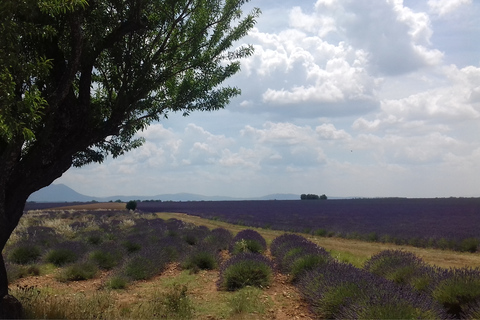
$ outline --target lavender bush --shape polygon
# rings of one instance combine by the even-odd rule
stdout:
[[[266,241],[261,234],[254,230],[250,229],[246,229],[237,233],[237,235],[233,238],[232,243],[229,249],[231,253],[235,254],[245,252],[257,253],[261,253],[265,251],[267,247]]]
[[[433,298],[443,305],[447,312],[456,318],[462,318],[468,313],[467,311],[471,305],[476,305],[480,304],[480,270],[477,268],[462,268],[458,269],[449,269],[445,270],[439,275],[437,283],[432,293]]]
[[[262,255],[245,252],[236,255],[229,259],[221,266],[219,279],[216,286],[221,290],[234,291],[249,286],[258,287],[262,288],[267,286],[271,283],[273,270],[272,271],[273,266],[270,260]]]
[[[205,238],[204,237],[204,242],[215,247],[218,250],[224,250],[228,249],[233,239],[233,237],[232,233],[228,230],[224,228],[216,228],[211,231],[209,235]]]
[[[430,292],[438,278],[441,269],[428,265],[413,253],[399,250],[385,250],[373,256],[365,263],[364,268],[365,270],[399,284],[407,284],[419,291]]]
[[[340,319],[348,318],[357,319],[369,318],[378,319],[429,318],[440,319],[447,318],[447,315],[441,306],[429,296],[415,291],[407,286],[400,286],[393,282],[347,264],[335,262],[330,262],[315,270],[305,273],[297,284],[301,293],[310,304],[314,313],[320,317]]]
[[[292,234],[285,234],[274,239],[271,245],[271,252],[274,257],[278,269],[282,272],[290,274],[292,282],[298,280],[303,272],[317,268],[323,264],[332,260],[332,258],[328,252],[323,248],[318,246],[304,237]]]

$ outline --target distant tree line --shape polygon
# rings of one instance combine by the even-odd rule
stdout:
[[[325,194],[319,195],[321,196],[314,194],[301,194],[301,200],[327,200],[327,196]]]

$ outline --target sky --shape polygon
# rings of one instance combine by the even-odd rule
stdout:
[[[138,134],[147,140],[144,145],[116,159],[109,158],[104,163],[71,169],[53,183],[62,183],[88,196],[151,195],[186,192],[212,196],[253,197],[276,193],[310,193],[335,197],[480,197],[480,0],[251,0],[244,8],[245,13],[258,6],[262,12],[254,29],[241,42],[254,45],[255,54],[241,61],[242,70],[224,84],[240,87],[242,95],[234,98],[224,110],[204,113],[192,113],[188,118],[176,113]]]

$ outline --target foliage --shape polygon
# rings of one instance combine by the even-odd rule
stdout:
[[[386,319],[421,318],[445,319],[447,315],[440,305],[429,296],[425,294],[418,293],[406,286],[400,286],[392,282],[350,265],[336,262],[331,262],[323,265],[319,268],[311,271],[303,275],[298,284],[299,291],[311,305],[314,312],[319,316],[327,318],[344,318],[361,319],[365,318]]]
[[[131,200],[126,203],[126,209],[128,210],[130,210],[134,211],[137,207],[137,202],[135,200]]]
[[[206,245],[200,245],[187,252],[181,263],[182,268],[189,269],[195,272],[199,270],[212,270],[216,268],[218,263],[218,260],[216,248]]]
[[[437,270],[428,265],[415,255],[413,253],[399,250],[384,250],[370,258],[364,265],[364,269],[372,273],[385,278],[399,284],[407,284],[420,291],[430,291],[437,277]]]
[[[301,194],[300,199],[303,200],[327,200],[327,196],[324,194],[323,194],[320,196],[319,196],[315,194]]]
[[[267,246],[265,239],[257,231],[250,229],[245,229],[237,233],[237,234],[232,240],[230,248],[230,252],[235,254],[245,252],[257,253],[261,253],[266,250]]]
[[[16,280],[18,279],[27,277],[32,276],[39,276],[40,274],[40,270],[38,266],[36,265],[17,265],[19,264],[6,263],[6,267],[8,278],[8,282],[11,283]]]
[[[232,233],[228,230],[224,228],[217,228],[212,230],[210,234],[204,239],[205,242],[210,245],[215,246],[217,250],[224,250],[228,249],[233,239],[233,237]]]
[[[68,249],[53,249],[49,251],[48,251],[45,257],[45,261],[53,264],[57,266],[62,266],[68,263],[70,263],[75,262],[78,258],[76,254],[72,251]]]
[[[293,234],[285,234],[276,238],[272,241],[271,248],[272,255],[274,256],[277,266],[282,272],[289,273],[292,281],[298,280],[303,273],[318,267],[325,263],[332,260],[331,256],[325,249],[318,246],[312,242],[301,236]]]
[[[189,319],[193,318],[194,312],[194,307],[192,302],[188,296],[187,292],[188,290],[187,286],[174,283],[173,287],[168,292],[163,295],[163,299],[162,303],[164,312],[167,318],[171,317],[173,319]]]
[[[480,269],[462,268],[460,269],[453,269],[447,270],[439,277],[441,278],[432,293],[433,298],[442,304],[446,309],[448,313],[456,317],[459,317],[468,309],[469,305],[480,303]]]
[[[265,313],[266,304],[262,297],[262,290],[258,288],[254,287],[246,287],[236,291],[228,300],[228,306],[230,307],[232,315],[244,315],[250,313]]]
[[[117,266],[119,259],[120,261],[120,256],[114,252],[102,250],[98,250],[91,252],[90,257],[91,260],[96,263],[98,267],[105,270],[109,270]]]
[[[248,286],[252,286],[262,288],[267,286],[271,283],[272,277],[272,264],[267,258],[261,255],[252,253],[239,253],[228,260],[220,267],[220,276],[217,285],[219,289],[230,291],[234,291]]]
[[[94,263],[86,261],[78,262],[67,266],[57,275],[57,279],[62,282],[73,281],[79,281],[91,279],[95,277],[98,271],[97,267]]]
[[[128,280],[126,276],[118,275],[112,275],[108,280],[106,284],[108,288],[115,290],[121,289],[125,289],[126,288],[128,284]]]
[[[33,245],[29,244],[22,244],[12,249],[8,255],[8,258],[11,262],[19,264],[28,264],[34,262],[41,256],[41,252],[38,246]]]

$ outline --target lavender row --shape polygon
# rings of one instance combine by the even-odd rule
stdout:
[[[390,242],[400,244],[475,252],[480,242],[480,231],[476,226],[480,225],[480,198],[403,199],[398,197],[387,199],[361,199],[314,201],[289,200],[279,201],[209,201],[187,202],[143,202],[138,204],[138,209],[147,212],[179,212],[251,227],[269,228],[291,232],[300,232],[326,236],[335,236],[373,241]]]
[[[123,288],[131,281],[147,279],[162,272],[169,262],[178,261],[182,267],[196,271],[202,269],[213,269],[218,267],[220,251],[228,248],[233,238],[229,231],[221,228],[210,230],[203,226],[198,227],[175,219],[165,221],[149,215],[132,215],[122,211],[60,211],[34,212],[25,216],[30,226],[17,230],[14,237],[7,245],[4,254],[10,282],[19,277],[39,274],[38,264],[49,263],[61,268],[59,280],[63,281],[76,280],[84,280],[95,276],[98,269],[112,270],[112,276],[107,285],[113,288]],[[82,274],[81,269],[92,270],[88,275]]]

